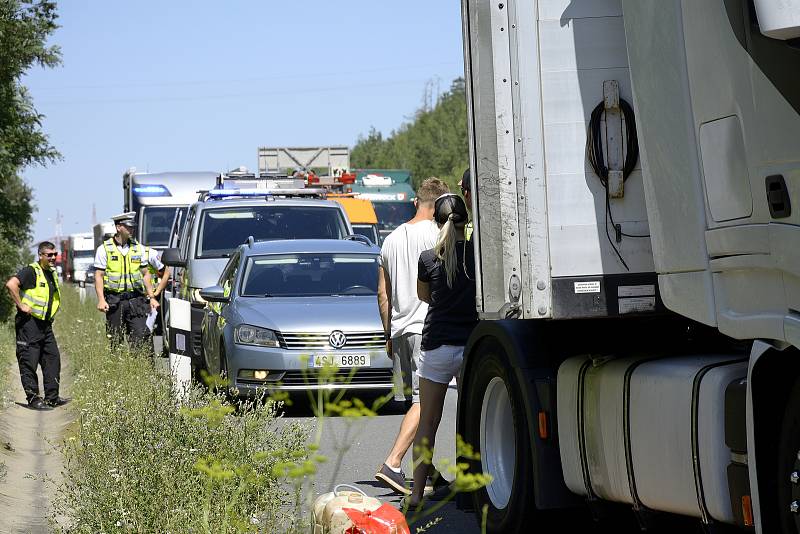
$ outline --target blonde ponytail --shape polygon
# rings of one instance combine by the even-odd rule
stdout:
[[[435,255],[444,268],[448,287],[452,288],[457,273],[456,242],[457,238],[455,226],[453,222],[451,215],[440,230],[437,241],[434,247]]]

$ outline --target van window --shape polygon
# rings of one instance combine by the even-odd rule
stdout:
[[[275,206],[253,206],[209,209],[203,210],[198,234],[196,258],[214,258],[227,257],[250,236],[259,241],[293,239],[342,239],[347,233],[347,226],[339,208],[326,206],[313,207],[307,206],[279,205]]]

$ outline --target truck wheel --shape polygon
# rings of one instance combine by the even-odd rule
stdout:
[[[777,483],[778,481],[778,511],[783,534],[795,534],[800,533],[800,508],[800,481],[796,477],[800,476],[800,381],[798,381],[792,389],[784,414],[779,446]]]
[[[479,521],[483,521],[483,507],[487,504],[486,531],[491,533],[500,532],[521,532],[530,528],[534,512],[531,449],[522,395],[505,352],[497,343],[491,342],[479,346],[476,366],[470,370],[464,386],[466,418],[464,440],[480,453],[480,460],[470,462],[470,471],[492,474],[492,483],[472,494]]]

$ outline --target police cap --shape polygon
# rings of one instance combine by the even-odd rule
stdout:
[[[122,214],[112,217],[112,219],[116,225],[122,225],[130,227],[136,227],[136,212],[127,212]]]

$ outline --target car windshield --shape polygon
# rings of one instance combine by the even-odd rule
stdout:
[[[142,219],[140,243],[150,246],[168,246],[169,242],[170,232],[177,208],[178,207],[145,207]]]
[[[374,201],[373,205],[377,218],[379,227],[383,230],[392,230],[411,219],[415,216],[415,207],[413,202],[405,201],[386,202]]]
[[[214,258],[227,257],[251,235],[255,241],[294,239],[340,239],[346,235],[346,228],[339,209],[335,207],[323,206],[302,206],[279,205],[275,206],[254,206],[220,209],[209,209],[203,211],[197,246],[197,258]]]
[[[378,256],[370,254],[303,253],[260,256],[251,257],[247,265],[241,293],[244,296],[264,296],[275,297],[279,296],[376,295],[378,279]]]
[[[374,244],[378,244],[378,238],[375,227],[371,225],[365,225],[353,224],[353,232],[367,237]]]

